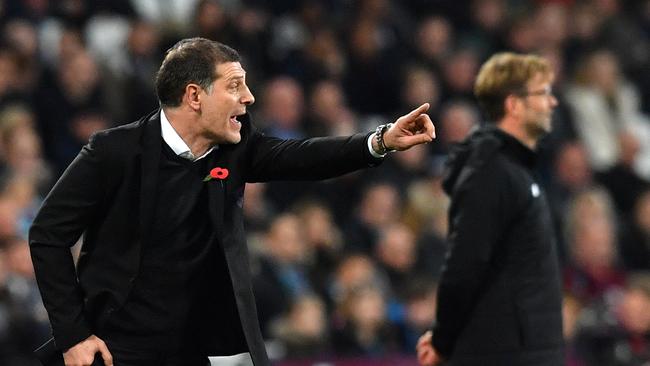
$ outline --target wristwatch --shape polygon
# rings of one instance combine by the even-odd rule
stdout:
[[[383,155],[387,153],[397,151],[394,149],[388,149],[385,144],[384,141],[384,136],[385,132],[389,130],[392,127],[393,123],[389,123],[387,124],[379,125],[376,129],[374,137],[377,143],[379,149],[380,150],[376,152],[380,155]]]

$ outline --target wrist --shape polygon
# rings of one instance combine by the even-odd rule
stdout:
[[[377,154],[384,155],[387,153],[397,151],[393,149],[386,145],[384,137],[386,132],[392,127],[393,123],[387,123],[389,124],[384,124],[377,127],[374,136],[372,143],[372,147]]]

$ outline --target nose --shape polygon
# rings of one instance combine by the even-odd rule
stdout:
[[[245,89],[241,97],[240,102],[245,105],[250,105],[254,103],[255,102],[255,98],[252,93],[248,87],[249,86],[245,86]]]

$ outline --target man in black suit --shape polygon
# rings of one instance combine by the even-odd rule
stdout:
[[[551,88],[554,77],[549,62],[536,56],[503,53],[492,56],[481,68],[475,84],[475,94],[490,123],[477,130],[452,152],[445,171],[444,188],[451,197],[449,247],[439,284],[436,322],[431,330],[420,338],[417,348],[420,364],[429,366],[445,360],[452,366],[487,365],[542,365],[555,366],[563,364],[560,277],[551,218],[545,196],[533,172],[536,146],[539,139],[551,130],[551,114],[557,103]]]
[[[31,228],[29,240],[36,276],[53,330],[52,353],[67,365],[90,365],[98,353],[106,365],[206,365],[209,357],[249,352],[256,366],[269,364],[257,321],[243,225],[242,203],[245,183],[284,179],[323,179],[379,164],[384,153],[431,141],[435,133],[425,105],[372,133],[302,140],[283,140],[262,135],[250,122],[245,109],[254,102],[237,52],[223,44],[200,38],[182,40],[169,50],[157,74],[156,87],[161,109],[133,123],[95,134],[60,178],[45,200]],[[83,242],[76,268],[69,249],[83,233]]]

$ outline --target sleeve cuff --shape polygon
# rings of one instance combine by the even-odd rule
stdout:
[[[432,344],[437,353],[445,359],[448,359],[452,352],[454,347],[453,342],[451,342],[447,339],[442,336],[440,331],[435,327],[431,330],[433,331]]]
[[[71,326],[64,329],[59,329],[54,332],[54,337],[57,348],[63,352],[74,346],[92,335],[92,333],[89,328],[84,324],[78,324],[80,325]]]

